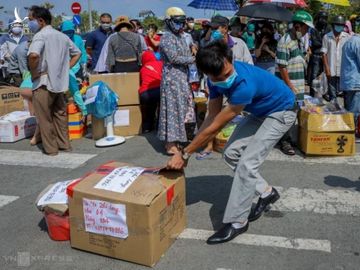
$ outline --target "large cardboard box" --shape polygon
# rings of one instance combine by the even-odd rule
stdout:
[[[123,106],[118,108],[114,116],[114,135],[121,136],[132,136],[141,134],[142,126],[142,118],[140,106]],[[97,140],[103,138],[106,134],[106,128],[104,119],[99,119],[93,116],[92,121],[92,129],[93,139]]]
[[[142,172],[142,168],[118,162],[112,162],[94,172],[75,185],[68,189],[69,201],[71,247],[99,254],[148,266],[154,266],[186,226],[185,183],[184,175],[180,172],[168,171],[161,171],[157,174]]]
[[[118,94],[119,98],[118,105],[124,106],[125,105],[139,105],[140,103],[138,91],[140,83],[140,78],[139,73],[109,73],[107,74],[91,75],[89,79],[90,85],[91,85],[98,81],[101,81],[107,84],[112,90]]]
[[[301,110],[299,114],[299,142],[300,148],[305,154],[312,155],[335,156],[349,156],[354,155],[356,151],[355,144],[355,136],[354,131],[355,129],[353,113],[335,114],[316,114]]]
[[[0,116],[16,111],[20,111],[24,110],[24,101],[20,93],[20,88],[8,86],[0,86]]]
[[[15,111],[0,117],[0,142],[14,142],[18,141],[22,139],[32,137],[35,131],[37,124],[35,116],[30,116],[30,113],[25,111]]]

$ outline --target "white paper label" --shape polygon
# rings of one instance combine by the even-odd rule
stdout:
[[[125,205],[121,204],[116,204],[104,201],[96,200],[92,200],[83,198],[83,206],[85,227],[85,231],[98,234],[111,236],[124,239],[128,237],[128,228],[126,222],[126,209]]]
[[[114,126],[130,126],[130,110],[117,110],[114,116]]]
[[[73,182],[79,180],[77,179],[75,180],[70,180],[56,183],[47,193],[42,196],[37,205],[39,206],[43,206],[51,204],[67,204],[68,202],[68,197],[66,193],[67,186]]]
[[[86,98],[84,104],[87,105],[92,103],[95,102],[95,101],[99,88],[98,84],[97,86],[94,86],[90,88],[86,91]]]
[[[120,193],[124,193],[131,185],[142,173],[145,169],[141,167],[131,167],[125,166],[127,167],[122,167],[114,169],[111,173],[98,182],[93,188],[106,190]]]

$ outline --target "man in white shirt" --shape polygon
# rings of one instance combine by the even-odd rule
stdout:
[[[33,104],[40,131],[45,154],[52,155],[57,155],[59,150],[71,151],[71,147],[68,135],[67,110],[65,101],[64,92],[68,90],[69,82],[69,72],[71,67],[75,65],[81,56],[81,52],[71,40],[67,36],[51,27],[52,17],[50,11],[42,7],[34,6],[29,9],[29,28],[35,34],[28,52],[29,60],[29,66],[33,83]]]
[[[321,51],[323,54],[323,61],[324,65],[325,73],[328,79],[328,94],[323,97],[330,101],[331,100],[335,100],[339,91],[340,79],[341,68],[342,54],[342,48],[346,41],[351,37],[348,33],[344,32],[345,23],[346,21],[344,17],[340,15],[335,17],[332,22],[332,27],[333,31],[330,32],[323,37],[322,47]]]

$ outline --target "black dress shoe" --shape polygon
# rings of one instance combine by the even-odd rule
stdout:
[[[255,208],[251,210],[251,212],[248,218],[249,221],[251,222],[256,220],[259,218],[269,205],[275,203],[280,197],[279,193],[278,192],[275,188],[272,188],[271,194],[266,197],[267,198],[262,198],[260,197]]]
[[[249,226],[249,223],[248,223],[243,227],[239,229],[235,229],[230,222],[222,228],[209,238],[208,237],[207,244],[211,245],[218,244],[222,243],[227,242],[233,239],[237,236],[247,231]]]

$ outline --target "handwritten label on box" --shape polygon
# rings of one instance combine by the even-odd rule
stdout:
[[[126,206],[122,204],[116,204],[104,201],[96,200],[92,200],[83,198],[83,206],[85,227],[85,231],[97,234],[106,235],[119,238],[126,239],[128,236],[128,229],[126,221]]]
[[[52,188],[41,197],[37,204],[39,206],[43,206],[51,204],[67,204],[68,202],[68,197],[66,193],[67,186],[73,182],[79,180],[77,179],[75,180],[70,180],[56,183]]]
[[[131,185],[142,173],[145,169],[141,167],[132,167],[124,166],[126,167],[121,167],[114,170],[108,175],[98,182],[93,188],[106,190],[120,193],[124,193]]]

